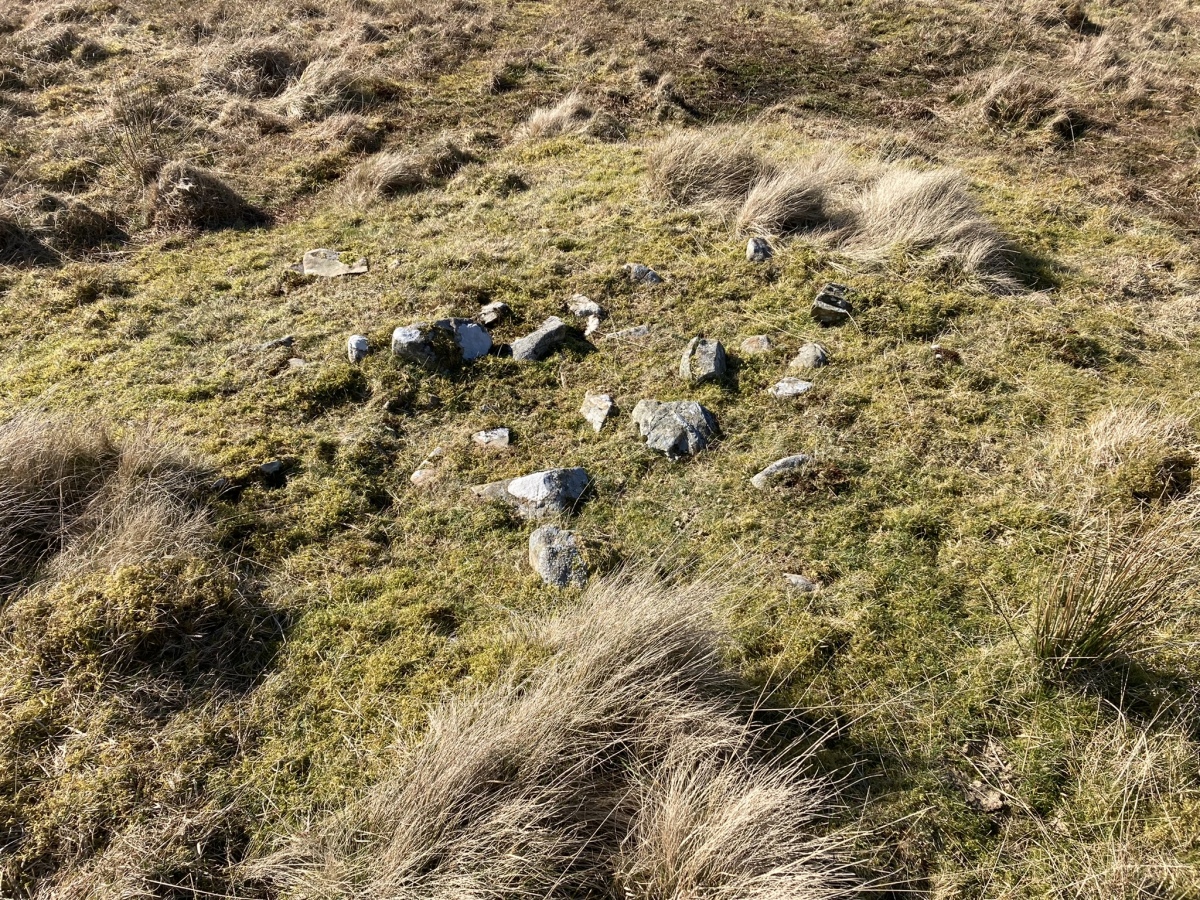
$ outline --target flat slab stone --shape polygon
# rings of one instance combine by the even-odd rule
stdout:
[[[779,398],[789,398],[798,396],[809,391],[814,387],[813,383],[794,377],[785,377],[769,389],[769,393],[773,396]]]
[[[510,446],[511,440],[511,430],[505,427],[501,427],[477,432],[472,435],[472,441],[477,445],[489,449],[504,449]]]
[[[368,354],[370,349],[368,340],[365,336],[356,334],[349,337],[347,343],[347,352],[348,358],[351,363],[356,363],[362,361]]]
[[[810,462],[811,458],[804,454],[795,454],[775,461],[751,478],[751,484],[756,488],[762,490],[768,488],[775,482],[800,469]]]
[[[810,312],[813,319],[823,326],[839,325],[849,320],[853,311],[853,306],[848,298],[849,290],[847,286],[836,283],[827,283],[814,299]]]
[[[352,264],[343,263],[340,258],[340,253],[331,249],[319,248],[305,252],[301,264],[301,271],[306,275],[322,277],[338,277],[348,275],[366,274],[368,270],[368,264],[365,258],[361,258]]]
[[[706,448],[719,432],[716,420],[712,413],[695,401],[674,401],[662,403],[656,400],[648,399],[639,401],[632,413],[632,418],[639,428],[648,448],[662,452],[672,459],[693,455]]]
[[[505,318],[510,314],[510,309],[507,304],[497,301],[488,304],[482,307],[476,317],[478,322],[482,325],[486,326],[495,324]]]
[[[611,395],[604,393],[587,393],[580,411],[584,417],[592,426],[597,433],[601,431],[604,423],[614,410],[615,405]]]
[[[579,318],[588,318],[592,316],[600,317],[604,315],[604,311],[600,305],[586,296],[581,294],[576,294],[568,300],[568,309],[575,316]]]
[[[549,318],[535,331],[514,341],[511,346],[514,359],[521,361],[539,361],[563,343],[567,335],[567,327],[561,318],[555,316]]]
[[[588,576],[586,563],[579,549],[579,543],[574,533],[548,524],[531,533],[529,541],[529,563],[546,584],[557,587],[577,586],[581,587],[586,584]]]
[[[679,371],[682,378],[694,384],[698,384],[719,379],[725,375],[727,367],[726,353],[722,344],[717,340],[695,337],[689,342],[682,356]]]
[[[524,518],[539,519],[567,512],[580,500],[589,483],[589,476],[583,467],[544,470],[516,478],[473,487],[473,494],[483,499],[498,500],[511,506]]]
[[[789,368],[799,370],[821,368],[829,363],[829,355],[827,349],[821,344],[814,342],[810,342],[803,345],[789,364]]]

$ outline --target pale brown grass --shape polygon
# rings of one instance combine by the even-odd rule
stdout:
[[[773,764],[736,683],[721,664],[721,634],[714,619],[711,593],[699,586],[667,588],[644,580],[604,582],[591,587],[580,608],[527,630],[522,639],[549,656],[529,676],[510,676],[488,689],[448,702],[431,715],[427,735],[364,801],[312,829],[248,872],[298,898],[328,898],[595,897],[831,898],[848,894],[850,886],[830,838],[819,837],[818,823],[831,798],[829,786],[803,771],[804,763]]]
[[[756,153],[744,139],[745,132],[731,129],[674,131],[655,146],[648,157],[650,187],[660,195],[684,204],[712,202],[739,202],[744,200],[757,180],[772,172],[773,168]]]

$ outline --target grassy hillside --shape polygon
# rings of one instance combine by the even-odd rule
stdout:
[[[451,2],[16,2],[0,11],[0,709],[0,897],[467,896],[460,882],[395,882],[359,868],[353,824],[366,797],[372,841],[412,802],[404,777],[446,761],[437,737],[468,713],[429,710],[451,698],[498,697],[498,722],[529,683],[552,697],[585,640],[548,640],[534,623],[575,608],[581,591],[546,587],[527,562],[532,523],[470,488],[552,467],[584,466],[590,491],[559,524],[576,532],[595,581],[630,568],[715,598],[722,671],[755,707],[703,706],[724,729],[744,715],[748,748],[713,725],[713,746],[668,767],[678,724],[605,790],[647,793],[693,764],[711,791],[750,792],[713,759],[734,759],[770,787],[816,778],[819,809],[764,835],[794,853],[820,846],[874,896],[1182,898],[1200,894],[1200,768],[1196,465],[1200,318],[1197,10],[1185,3],[1005,4]],[[573,326],[564,346],[539,363],[497,354],[429,371],[388,352],[394,327],[477,312],[499,300],[512,312],[490,330],[499,349],[557,314]],[[478,896],[817,897],[841,884],[674,882],[627,848],[580,880],[511,882]],[[717,417],[721,438],[693,458],[674,462],[646,448],[629,414],[645,398],[698,400]],[[623,592],[591,587],[577,625],[649,641]],[[679,377],[680,355],[695,335],[721,340],[731,360],[724,379],[694,387]],[[314,247],[368,260],[368,274],[321,280],[289,269]],[[852,320],[822,329],[808,315],[813,295],[830,280],[851,288]],[[749,479],[776,458],[810,455],[796,476],[760,492]],[[326,883],[295,877],[295,846],[350,874]],[[597,434],[579,412],[586,392],[611,393],[618,411]],[[658,629],[698,627],[651,578],[636,588],[664,603]],[[579,292],[608,313],[592,336],[566,310]],[[804,373],[787,363],[810,340],[828,348],[830,365]],[[514,437],[505,451],[477,447],[471,434],[503,425]],[[788,374],[815,384],[794,400],[767,393]],[[654,267],[663,284],[634,284],[621,269],[629,261]],[[775,256],[747,262],[748,235],[767,235]],[[373,352],[356,364],[345,355],[349,335],[366,335]],[[756,334],[772,339],[765,354],[740,348]],[[804,574],[819,590],[801,592],[783,574]],[[643,324],[644,338],[604,337]]]

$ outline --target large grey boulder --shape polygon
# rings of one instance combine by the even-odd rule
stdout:
[[[680,376],[691,383],[696,384],[720,379],[725,375],[727,367],[726,353],[722,344],[717,340],[695,337],[689,342],[683,354],[680,365]]]
[[[706,448],[718,433],[717,423],[713,414],[695,401],[675,401],[662,403],[656,400],[648,399],[638,402],[632,413],[632,418],[645,438],[647,447],[665,453],[671,460],[693,455]]]
[[[752,477],[751,483],[755,488],[763,490],[769,487],[775,482],[800,469],[810,462],[810,457],[804,454],[796,454],[777,460]]]
[[[564,342],[567,335],[567,327],[561,318],[552,315],[537,330],[513,342],[511,346],[513,358],[520,361],[537,361],[542,359]]]
[[[490,334],[480,325],[470,320],[461,318],[451,318],[436,322],[434,326],[452,335],[464,361],[472,361],[487,354],[492,346],[492,340]]]
[[[498,500],[511,506],[524,518],[539,519],[567,512],[579,501],[588,486],[589,478],[586,470],[580,467],[545,470],[509,480],[495,482],[473,488],[474,493],[481,498]]]
[[[588,575],[586,564],[580,551],[576,537],[572,532],[550,525],[536,529],[529,538],[529,560],[532,567],[546,584],[557,587],[576,586],[581,587],[586,584]]]

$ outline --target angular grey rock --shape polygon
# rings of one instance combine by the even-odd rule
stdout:
[[[644,324],[608,333],[601,339],[605,341],[625,342],[641,340],[648,337],[651,332],[650,326]]]
[[[770,337],[766,335],[754,335],[743,340],[740,346],[742,353],[749,355],[760,355],[771,351],[774,346]]]
[[[399,327],[394,330],[391,341],[391,350],[397,357],[428,367],[433,367],[438,364],[440,355],[436,346],[436,329],[425,323],[417,323],[412,325]]]
[[[839,325],[849,320],[853,310],[852,305],[848,298],[849,288],[837,283],[827,283],[818,294],[813,303],[810,312],[813,319],[823,326]]]
[[[510,312],[508,305],[497,300],[482,307],[476,317],[478,322],[482,325],[487,326],[495,324],[508,316]]]
[[[586,584],[588,575],[586,564],[580,552],[576,537],[572,532],[550,525],[539,527],[529,537],[529,559],[531,567],[537,572],[546,584],[558,587],[574,586],[581,587]]]
[[[637,424],[648,448],[662,452],[672,459],[693,455],[706,448],[718,433],[717,423],[711,412],[695,401],[674,401],[662,403],[651,399],[639,401],[632,413],[633,421]]]
[[[810,382],[794,377],[785,377],[769,389],[769,393],[778,398],[788,398],[798,396],[812,389],[814,385]]]
[[[512,347],[513,358],[520,361],[540,361],[565,340],[567,333],[567,326],[560,317],[553,316],[548,319],[535,331],[513,342]]]
[[[604,315],[603,309],[594,301],[582,294],[576,294],[569,299],[568,304],[568,309],[575,316],[579,318],[600,317]]]
[[[602,393],[587,393],[580,411],[584,417],[592,426],[597,433],[601,431],[604,423],[616,407],[610,394]]]
[[[796,355],[789,363],[789,368],[797,370],[821,368],[829,363],[829,354],[825,347],[819,343],[809,342],[802,346]]]
[[[801,468],[810,461],[810,457],[804,454],[798,454],[782,458],[772,463],[751,478],[751,484],[756,488],[762,490],[767,488],[774,482]]]
[[[820,590],[820,585],[804,576],[799,574],[788,573],[784,573],[783,576],[790,586],[802,593],[814,593]]]
[[[325,277],[337,277],[346,275],[365,274],[368,270],[367,262],[365,258],[359,260],[353,264],[348,264],[341,262],[339,253],[333,250],[321,248],[307,251],[304,255],[301,265],[301,271],[306,275]]]
[[[719,379],[725,375],[727,366],[726,354],[723,345],[717,340],[695,337],[689,342],[682,356],[679,372],[682,378],[696,384]]]
[[[349,337],[347,343],[347,352],[348,358],[351,363],[356,363],[364,359],[369,352],[369,343],[367,337],[356,334]]]
[[[757,237],[753,237],[748,240],[746,251],[746,260],[752,262],[762,262],[770,259],[773,255],[773,249],[770,244],[765,238]]]
[[[464,361],[471,361],[487,354],[492,346],[492,340],[490,334],[478,324],[469,320],[460,318],[453,318],[436,321],[435,327],[452,334]]]
[[[471,438],[476,445],[490,449],[504,449],[511,445],[511,434],[510,429],[503,427],[475,432]]]
[[[628,263],[623,266],[623,270],[632,281],[646,285],[656,285],[663,282],[661,276],[649,267],[639,263]]]
[[[262,476],[266,478],[276,478],[282,474],[283,470],[283,463],[279,460],[273,460],[268,462],[260,464],[257,468],[257,472]]]
[[[512,506],[523,518],[538,519],[569,511],[582,496],[588,486],[589,480],[586,470],[580,467],[553,469],[537,472],[514,479],[499,481],[473,487],[472,492],[481,499],[498,500]]]

